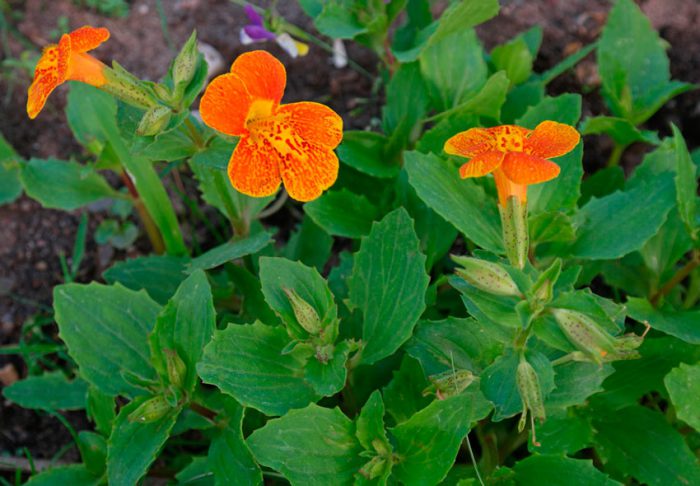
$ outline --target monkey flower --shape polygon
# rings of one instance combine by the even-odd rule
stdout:
[[[504,208],[510,197],[515,197],[522,203],[526,202],[527,186],[548,181],[557,177],[560,172],[560,166],[546,159],[559,157],[573,150],[580,140],[580,135],[572,126],[552,121],[544,121],[533,130],[514,125],[504,125],[491,128],[473,128],[453,136],[445,144],[444,149],[446,153],[469,158],[468,162],[460,167],[461,178],[481,177],[493,172],[499,198],[499,204]]]
[[[240,137],[228,165],[228,174],[233,187],[242,193],[255,197],[274,195],[282,181],[290,197],[299,201],[309,201],[318,197],[336,181],[338,170],[338,160],[333,150],[342,140],[342,119],[333,110],[322,104],[309,101],[280,105],[286,83],[286,71],[280,61],[266,51],[252,51],[241,55],[234,62],[229,73],[216,77],[206,89],[201,101],[200,110],[203,121],[211,127],[225,134]]]
[[[78,81],[99,87],[107,82],[104,72],[106,67],[102,62],[86,53],[91,50],[96,48],[108,39],[111,33],[105,28],[94,28],[90,26],[83,26],[68,34],[64,34],[57,45],[53,44],[45,48],[35,70],[34,79],[28,91],[27,110],[28,115],[32,120],[37,116],[44,106],[48,97],[55,88],[68,80]]]

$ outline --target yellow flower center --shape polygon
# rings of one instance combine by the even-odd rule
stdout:
[[[519,127],[505,125],[505,126],[496,127],[499,129],[495,130],[496,148],[498,151],[505,152],[522,152],[523,148],[523,135]]]

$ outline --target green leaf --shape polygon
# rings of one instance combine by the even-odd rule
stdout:
[[[618,0],[609,15],[598,44],[597,55],[598,67],[604,91],[614,115],[628,118],[635,126],[645,121],[664,103],[675,95],[692,87],[681,83],[670,82],[669,61],[665,51],[664,43],[640,9],[632,0]]]
[[[554,160],[561,168],[561,174],[553,181],[528,187],[528,207],[531,213],[537,213],[555,210],[575,209],[580,193],[580,188],[583,171],[582,158],[584,145],[580,143],[575,149],[567,154]],[[581,114],[581,96],[577,94],[565,94],[555,97],[545,97],[537,104],[528,108],[525,114],[517,120],[516,124],[532,129],[545,120],[550,120],[575,126],[578,122]]]
[[[583,404],[590,396],[602,391],[602,385],[605,379],[615,371],[610,364],[600,366],[594,363],[576,362],[569,362],[554,367],[554,381],[555,387],[546,399],[545,404],[548,414],[557,408],[564,409],[571,406]]]
[[[224,392],[234,397],[239,403],[259,410],[267,415],[283,415],[291,409],[303,407],[319,398],[312,387],[303,377],[303,373],[306,356],[300,356],[296,353],[282,354],[291,340],[282,326],[268,326],[257,322],[251,325],[239,325],[231,324],[224,330],[215,332],[214,337],[205,348],[203,356],[197,367],[200,376],[204,382],[217,386]]]
[[[637,129],[631,122],[624,118],[603,116],[586,118],[581,124],[580,129],[581,135],[605,134],[611,137],[617,145],[626,146],[636,142],[642,142],[650,144],[659,144],[659,139],[657,133],[652,131]]]
[[[167,361],[165,353],[175,351],[185,365],[186,373],[182,378],[183,382],[182,388],[188,392],[193,392],[198,379],[195,367],[201,356],[203,349],[210,340],[216,328],[216,312],[214,308],[211,290],[206,274],[202,270],[197,270],[181,283],[175,294],[159,314],[152,334],[149,339],[154,364],[162,377],[168,378]]]
[[[626,305],[630,316],[634,319],[641,323],[648,323],[652,328],[673,336],[692,344],[700,344],[700,328],[697,323],[700,322],[700,310],[694,310],[678,311],[669,307],[665,307],[661,309],[656,309],[645,299],[629,297]]]
[[[431,401],[430,397],[423,395],[423,391],[429,384],[419,363],[408,355],[404,355],[399,369],[394,371],[392,380],[383,390],[384,403],[386,404],[386,410],[396,424],[404,422],[410,418],[417,412],[427,406]]]
[[[403,484],[420,485],[438,484],[447,474],[454,462],[462,441],[468,432],[472,423],[485,417],[492,408],[474,386],[464,393],[444,400],[435,400],[427,407],[417,413],[408,420],[390,430],[396,444],[395,450],[401,459],[394,467],[392,476]]]
[[[405,166],[409,176],[409,180],[420,198],[437,213],[453,225],[468,238],[481,247],[498,254],[503,252],[501,228],[496,202],[487,197],[483,189],[473,181],[460,179],[457,171],[443,160],[432,154],[424,154],[417,152],[405,152]]]
[[[314,23],[319,32],[329,37],[336,39],[351,39],[360,34],[366,32],[366,27],[361,24],[354,13],[345,5],[342,2],[335,0],[323,2],[323,8],[319,15],[315,18]]]
[[[384,133],[391,134],[384,154],[390,156],[411,145],[411,142],[417,138],[429,104],[429,95],[420,71],[420,65],[416,62],[408,64],[402,64],[392,77],[386,88],[386,101],[382,113],[382,125]],[[411,96],[406,96],[406,93],[411,93]]]
[[[113,423],[116,417],[115,405],[115,401],[114,397],[104,393],[94,386],[91,385],[88,390],[87,401],[87,415],[95,424],[95,429],[104,436],[108,436],[111,432]]]
[[[208,270],[248,255],[254,254],[266,247],[272,240],[272,232],[261,231],[251,236],[225,243],[214,248],[193,259],[186,270],[191,273],[197,270]]]
[[[379,215],[376,207],[363,195],[356,194],[346,189],[328,191],[317,199],[304,205],[304,210],[309,217],[329,234],[349,238],[359,238],[368,234],[372,223]],[[352,207],[352,211],[347,210]]]
[[[381,394],[378,390],[375,390],[365,404],[362,409],[356,421],[356,437],[365,450],[374,450],[372,443],[375,439],[380,439],[384,444],[388,446],[389,442],[384,425],[384,405]]]
[[[385,152],[388,141],[386,136],[375,132],[363,131],[344,131],[342,143],[338,146],[337,151],[338,157],[340,161],[361,172],[374,177],[383,178],[392,178],[396,176],[400,170],[400,166],[385,157]]]
[[[25,164],[21,165],[20,177],[27,195],[40,202],[44,207],[67,210],[73,210],[104,198],[116,197],[117,193],[109,185],[102,176],[95,171],[92,167],[54,159],[32,159]]]
[[[684,441],[683,436],[671,426],[661,414],[639,406],[635,405],[615,412],[607,411],[594,416],[593,423],[595,434],[596,449],[608,471],[621,478],[632,477],[640,482],[653,486],[700,484],[700,467],[695,456]]]
[[[127,379],[125,375],[132,375],[146,381],[153,380],[157,377],[151,364],[147,338],[155,323],[160,307],[144,291],[136,292],[119,285],[107,286],[96,283],[87,285],[67,284],[54,287],[54,309],[61,339],[66,343],[69,353],[78,365],[83,378],[107,394],[132,396],[144,392]]]
[[[130,289],[135,290],[145,289],[154,300],[163,305],[172,297],[180,284],[188,276],[185,272],[188,259],[186,258],[163,255],[157,256],[156,255],[129,259],[116,263],[103,273],[103,277],[108,283],[112,284],[117,282]]]
[[[681,133],[675,125],[672,125],[674,143],[675,147],[676,169],[675,181],[677,198],[678,210],[682,220],[685,224],[691,237],[695,239],[697,236],[697,201],[698,181],[696,168],[692,161],[684,139]]]
[[[432,127],[424,132],[416,145],[416,149],[420,152],[427,153],[431,152],[439,156],[443,153],[444,143],[456,133],[480,126],[480,120],[478,116],[470,112],[463,112],[457,109],[449,116],[442,115],[440,121]],[[501,76],[505,81],[507,86],[507,78]],[[500,76],[498,72],[489,81],[496,76]],[[471,100],[466,103],[472,104]]]
[[[345,387],[347,376],[347,369],[346,364],[349,353],[349,346],[347,341],[343,341],[335,346],[332,357],[327,362],[323,362],[314,357],[310,358],[306,365],[304,377],[313,387],[318,394],[325,396],[331,396],[340,391]]]
[[[0,133],[0,205],[10,203],[20,196],[22,189],[22,185],[20,179],[20,158],[2,135]]]
[[[491,61],[497,71],[503,70],[513,85],[521,84],[529,78],[532,72],[534,57],[525,41],[522,37],[516,37],[515,39],[494,48],[491,53]]]
[[[286,324],[303,333],[303,328],[297,320],[291,303],[284,289],[295,291],[300,297],[314,308],[320,319],[322,329],[337,322],[337,307],[327,283],[320,275],[316,269],[308,267],[300,263],[281,258],[261,257],[259,261],[260,267],[260,279],[262,286],[262,291],[268,304],[280,317]]]
[[[675,190],[671,173],[665,173],[648,182],[640,184],[623,192],[619,191],[599,199],[593,198],[581,209],[576,218],[579,226],[579,236],[572,249],[572,256],[589,259],[608,259],[619,258],[642,247],[661,227],[675,202]],[[638,209],[644,207],[644,212]]]
[[[84,409],[86,405],[88,386],[87,382],[79,378],[68,381],[62,371],[56,371],[37,376],[30,376],[3,389],[3,395],[21,407],[31,409],[56,410],[77,410]]]
[[[144,476],[168,438],[177,418],[177,413],[173,411],[158,419],[148,423],[134,422],[128,421],[128,416],[142,404],[145,399],[137,399],[122,408],[117,417],[108,442],[107,463],[107,477],[109,485],[118,486],[131,486],[136,484],[140,478]]]
[[[362,449],[355,436],[355,425],[338,408],[328,409],[311,404],[304,409],[292,411],[280,418],[271,420],[261,429],[255,431],[248,439],[248,444],[259,463],[280,472],[294,485],[314,486],[341,485],[352,484],[353,477],[363,465]]]
[[[502,339],[502,333],[496,328],[481,325],[478,321],[471,318],[460,318],[450,317],[440,321],[419,321],[413,336],[405,348],[408,354],[419,360],[427,375],[433,375],[452,370],[469,370],[477,374],[500,354],[503,348]]]
[[[592,197],[601,198],[610,194],[618,190],[623,190],[625,185],[625,177],[624,170],[618,166],[614,166],[601,169],[590,175],[582,182],[581,189],[582,194],[578,205],[585,205]]]
[[[432,44],[422,52],[419,59],[422,76],[425,81],[435,108],[441,111],[450,109],[468,100],[485,82],[488,74],[488,70],[484,57],[484,53],[475,31],[466,28],[454,32],[438,42]],[[468,76],[463,75],[468,72]]]
[[[671,401],[675,409],[677,417],[691,426],[698,431],[700,431],[700,407],[697,401],[696,397],[700,395],[700,364],[688,365],[683,363],[678,367],[673,369],[664,379],[664,383],[669,393]]]
[[[420,253],[418,240],[413,227],[413,222],[408,214],[402,207],[388,214],[383,220],[373,225],[369,235],[362,240],[359,252],[355,255],[353,273],[349,283],[349,298],[351,305],[360,310],[363,316],[363,335],[362,363],[371,364],[394,353],[410,336],[414,326],[425,308],[425,294],[430,279],[425,272],[425,256]]]
[[[607,475],[595,468],[591,460],[575,459],[559,455],[542,455],[536,454],[516,463],[513,469],[515,473],[515,484],[522,486],[538,486],[544,484],[554,485],[559,484],[565,484],[569,486],[587,486],[592,485],[609,486],[622,484],[610,479]]]
[[[290,237],[284,249],[283,256],[291,260],[299,261],[308,266],[316,267],[317,270],[322,271],[331,254],[332,245],[334,240],[328,233],[317,225],[308,215],[297,228],[297,229]]]
[[[488,20],[496,15],[499,10],[499,5],[497,0],[464,0],[453,4],[442,14],[437,29],[428,42],[429,46],[439,42],[453,33],[476,26]]]
[[[593,439],[593,432],[589,418],[579,415],[577,409],[572,408],[566,411],[559,411],[555,414],[547,410],[547,417],[544,423],[538,424],[536,432],[539,445],[535,446],[530,442],[528,446],[529,451],[544,454],[574,454],[582,449],[589,447]]]
[[[97,486],[103,483],[102,478],[94,476],[83,464],[54,467],[33,476],[25,483],[25,486],[57,486],[61,485],[82,486]]]
[[[142,149],[140,153],[152,161],[164,161],[169,162],[187,158],[193,156],[197,151],[197,147],[187,133],[180,129],[175,128],[162,133],[156,136],[154,140]]]
[[[218,430],[211,442],[208,454],[208,463],[214,474],[217,485],[258,485],[263,483],[262,474],[243,436],[242,423],[245,409],[233,400],[228,400],[225,409],[228,421],[227,426]]]

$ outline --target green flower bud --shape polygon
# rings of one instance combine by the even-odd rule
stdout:
[[[142,136],[150,136],[158,134],[166,127],[172,116],[172,110],[168,107],[161,105],[149,109],[142,118],[137,128],[136,134]]]
[[[528,411],[530,415],[532,434],[532,443],[536,446],[540,446],[536,439],[535,417],[542,423],[546,418],[545,410],[540,386],[538,376],[535,370],[525,359],[521,357],[516,373],[516,382],[523,405],[523,409],[517,429],[521,432],[525,427]]]
[[[507,199],[505,207],[498,204],[502,225],[504,245],[507,257],[513,266],[519,269],[524,268],[528,256],[529,246],[529,241],[527,212],[527,204],[517,197],[512,196]]]
[[[379,477],[383,475],[387,467],[387,462],[386,458],[379,456],[375,456],[360,469],[359,472],[364,478],[371,480]]]
[[[169,382],[177,388],[182,388],[187,374],[186,366],[182,359],[179,356],[175,350],[164,350],[167,371]]]
[[[451,256],[452,259],[463,268],[456,269],[455,272],[458,276],[479,289],[486,292],[497,295],[510,296],[516,296],[521,295],[516,284],[507,272],[499,264],[476,258],[469,257]]]
[[[431,385],[422,391],[424,396],[434,394],[440,399],[448,398],[457,395],[466,389],[473,382],[475,378],[472,372],[467,370],[458,370],[454,371],[450,370],[440,374],[430,377]]]
[[[297,321],[302,328],[313,335],[319,333],[322,329],[320,319],[315,309],[311,305],[298,295],[298,293],[292,289],[283,289],[291,305]]]
[[[553,309],[552,312],[561,330],[575,347],[591,358],[596,363],[601,364],[606,356],[610,353],[614,351],[614,338],[598,325],[595,321],[585,314],[576,311],[565,309]]]
[[[166,415],[172,408],[164,397],[159,395],[151,398],[144,402],[128,415],[128,420],[131,422],[150,423],[159,419]]]
[[[196,31],[193,31],[190,37],[184,45],[174,61],[172,73],[174,85],[178,87],[179,85],[186,86],[190,83],[196,71],[199,54],[197,47]]]
[[[172,93],[166,85],[158,83],[153,85],[153,90],[156,96],[162,101],[167,104],[170,104],[172,100]]]
[[[150,91],[144,86],[143,82],[134,76],[114,61],[113,64],[113,69],[105,69],[104,74],[107,81],[100,88],[126,103],[139,108],[146,109],[157,106],[157,102]]]

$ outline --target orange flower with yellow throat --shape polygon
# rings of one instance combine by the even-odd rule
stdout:
[[[228,164],[228,174],[233,187],[242,193],[256,197],[274,195],[282,181],[290,197],[299,201],[309,201],[318,197],[336,181],[338,170],[338,160],[333,150],[342,140],[342,119],[333,110],[322,104],[311,102],[280,104],[286,84],[286,72],[284,66],[267,51],[253,51],[240,55],[232,65],[230,72],[215,78],[207,88],[201,100],[200,111],[203,121],[211,127],[225,134],[240,137]]]
[[[29,117],[34,120],[44,106],[50,94],[56,87],[69,80],[79,81],[98,87],[103,86],[107,81],[104,73],[106,66],[99,60],[86,53],[91,50],[96,48],[108,39],[111,33],[105,28],[94,28],[90,26],[85,26],[62,36],[58,44],[49,45],[44,50],[35,70],[34,79],[28,90],[27,111]]]
[[[493,173],[501,206],[505,207],[509,198],[514,197],[522,203],[526,202],[527,186],[548,181],[557,177],[560,172],[559,166],[548,159],[562,156],[574,149],[580,139],[579,133],[572,126],[552,121],[544,121],[533,130],[514,125],[504,125],[491,128],[473,128],[452,137],[445,143],[444,149],[446,153],[469,158],[468,162],[460,167],[461,178],[479,177]]]

